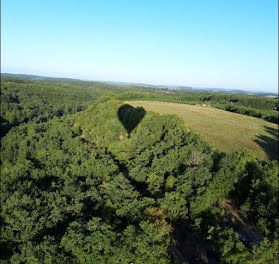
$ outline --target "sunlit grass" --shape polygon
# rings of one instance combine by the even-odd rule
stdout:
[[[256,118],[238,114],[206,106],[191,105],[171,103],[150,101],[129,101],[128,103],[134,106],[143,106],[147,110],[151,110],[163,114],[176,114],[180,116],[207,141],[220,150],[226,152],[230,152],[248,149],[261,160],[278,159],[278,125]]]

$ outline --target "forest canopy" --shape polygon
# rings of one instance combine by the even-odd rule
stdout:
[[[20,116],[26,116],[27,120],[10,128],[1,139],[1,263],[161,263],[204,263],[202,255],[223,263],[275,263],[278,258],[278,161],[261,162],[246,151],[228,154],[219,152],[206,142],[177,115],[161,115],[128,105],[118,98],[122,95],[109,92],[100,97],[88,88],[88,94],[80,97],[70,92],[68,99],[54,100],[50,98],[45,104],[47,109],[64,106],[85,106],[80,109],[75,109],[68,114],[54,114],[41,122],[34,118],[41,115],[32,111],[42,109],[44,95],[38,98],[38,107],[31,109],[24,100],[27,91],[13,85],[15,105],[23,104]],[[11,98],[6,95],[7,102],[4,119],[11,121],[8,117],[9,109],[13,109]],[[47,84],[43,84],[42,93],[46,91]]]
[[[229,111],[264,119],[270,122],[278,124],[278,98],[273,98],[247,95],[223,93],[197,92],[178,90],[158,89],[139,86],[115,85],[95,82],[75,81],[48,81],[28,80],[6,77],[1,77],[1,117],[0,121],[1,127],[1,137],[5,135],[12,127],[31,121],[37,123],[45,122],[56,116],[61,116],[67,114],[72,114],[84,110],[105,92],[112,92],[117,93],[118,100],[154,100],[179,103],[192,104],[207,104],[217,108]]]

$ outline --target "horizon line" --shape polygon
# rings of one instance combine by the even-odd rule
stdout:
[[[65,79],[83,81],[94,82],[118,84],[129,85],[131,86],[144,85],[148,87],[148,85],[152,86],[156,86],[159,88],[170,88],[168,89],[174,88],[185,87],[190,89],[199,90],[197,89],[204,90],[213,90],[234,91],[239,91],[255,93],[269,93],[274,94],[278,96],[278,89],[275,93],[275,91],[268,91],[260,90],[254,89],[256,90],[250,89],[233,88],[211,87],[203,87],[193,86],[182,84],[184,85],[168,84],[157,84],[153,83],[137,82],[122,81],[100,80],[84,78],[77,78],[57,76],[45,75],[41,75],[26,73],[18,73],[2,72],[1,70],[1,75],[4,74],[34,76],[46,78],[61,79]],[[65,74],[68,75],[73,75],[71,74]]]

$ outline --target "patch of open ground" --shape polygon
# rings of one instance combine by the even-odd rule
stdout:
[[[193,128],[208,142],[222,151],[227,152],[240,151],[246,149],[250,150],[259,160],[267,160],[278,159],[278,125],[266,121],[261,119],[222,110],[206,106],[181,104],[164,102],[148,101],[129,101],[128,103],[134,107],[141,106],[145,108],[145,110],[149,110],[163,114],[176,114],[183,118],[189,126]]]

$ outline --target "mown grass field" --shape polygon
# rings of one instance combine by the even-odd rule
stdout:
[[[149,101],[129,101],[128,103],[133,106],[143,106],[147,111],[149,110],[163,114],[176,114],[183,118],[189,126],[195,129],[204,139],[215,147],[225,152],[230,152],[249,149],[259,160],[278,159],[278,125],[256,118],[225,111],[207,106],[190,105],[173,103]]]

